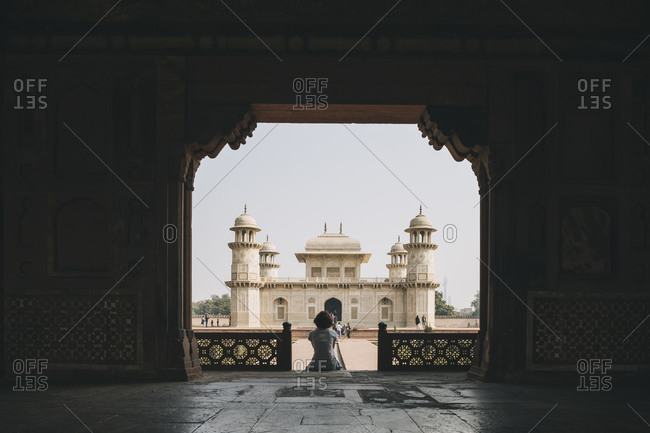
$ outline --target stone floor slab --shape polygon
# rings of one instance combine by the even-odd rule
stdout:
[[[404,409],[388,408],[380,408],[372,409],[362,409],[360,414],[367,416],[371,419],[374,426],[378,426],[390,429],[392,431],[399,431],[416,433],[421,432],[420,428]]]
[[[296,372],[207,372],[203,378],[190,383],[154,383],[87,385],[71,385],[51,384],[47,391],[38,393],[13,392],[9,386],[0,390],[0,432],[87,432],[84,423],[95,433],[146,432],[295,432],[299,433],[320,432],[461,432],[465,433],[514,431],[555,432],[627,432],[650,431],[645,421],[650,420],[650,400],[646,382],[641,379],[625,383],[617,382],[611,392],[587,393],[577,392],[575,383],[535,385],[482,383],[469,380],[464,373],[383,373],[368,371],[324,373],[327,387],[321,391],[295,387]]]

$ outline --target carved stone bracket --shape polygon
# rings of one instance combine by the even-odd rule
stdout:
[[[186,183],[187,186],[191,188],[201,160],[205,157],[215,158],[227,144],[234,150],[238,149],[242,144],[245,144],[248,137],[252,137],[253,132],[257,126],[257,122],[251,107],[249,105],[242,113],[235,115],[229,113],[229,117],[235,119],[228,121],[214,133],[210,134],[210,139],[202,141],[198,139],[184,146],[184,153],[181,158],[180,174],[180,180]]]
[[[489,178],[488,161],[489,148],[485,144],[487,138],[483,120],[483,115],[480,110],[476,110],[452,107],[442,108],[427,106],[418,121],[418,127],[424,137],[428,139],[430,145],[436,150],[446,147],[457,162],[466,159],[471,162],[473,171],[480,180],[481,165],[485,169]],[[462,130],[463,140],[456,132],[455,128]]]

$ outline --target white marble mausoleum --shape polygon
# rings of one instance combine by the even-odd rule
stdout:
[[[429,219],[421,212],[411,220],[408,228],[409,242],[404,244],[398,240],[389,251],[388,276],[369,278],[361,277],[362,265],[369,261],[371,254],[362,251],[359,241],[342,233],[342,226],[338,233],[328,233],[326,224],[323,234],[307,241],[305,251],[295,253],[297,260],[305,265],[305,276],[298,278],[282,278],[277,275],[280,265],[277,259],[279,253],[271,242],[258,243],[255,236],[260,230],[254,218],[245,211],[230,228],[235,234],[234,242],[227,244],[232,251],[231,279],[225,283],[231,290],[231,302],[232,326],[248,328],[265,327],[281,327],[282,322],[289,321],[295,327],[313,327],[313,317],[323,309],[336,315],[338,320],[357,328],[376,327],[379,322],[386,322],[391,327],[415,327],[415,316],[425,316],[429,324],[434,325],[435,309],[435,289],[440,285],[434,282],[434,251],[438,246],[432,242],[431,236],[436,230]]]

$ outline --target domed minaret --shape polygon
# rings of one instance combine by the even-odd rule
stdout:
[[[407,271],[407,252],[400,240],[398,235],[398,242],[393,245],[388,255],[391,256],[391,263],[386,265],[389,270],[389,279],[391,282],[396,281],[403,281],[406,279]]]
[[[246,327],[259,327],[260,306],[259,297],[259,290],[263,283],[260,277],[259,252],[263,246],[255,241],[255,234],[261,230],[252,216],[248,214],[245,205],[243,214],[236,218],[234,226],[229,229],[235,232],[235,242],[228,243],[228,247],[232,250],[231,281],[227,281],[226,285],[231,289],[231,315],[232,321],[231,326]]]
[[[415,326],[415,316],[426,316],[427,324],[434,326],[435,308],[435,289],[440,285],[434,282],[434,251],[438,246],[431,241],[431,234],[436,231],[429,219],[423,213],[420,205],[420,213],[410,221],[409,227],[405,230],[410,236],[410,242],[403,246],[407,251],[407,276],[405,286],[407,290],[407,326]]]
[[[275,258],[279,253],[274,245],[269,240],[267,235],[267,239],[262,246],[262,248],[259,253],[260,259],[259,258],[260,274],[262,281],[271,281],[278,277],[278,269],[281,265],[275,262]]]

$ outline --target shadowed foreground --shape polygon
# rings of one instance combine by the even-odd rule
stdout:
[[[650,420],[650,398],[643,381],[614,381],[610,392],[577,392],[578,382],[559,385],[518,385],[475,382],[467,379],[465,373],[390,373],[341,371],[309,375],[290,372],[268,373],[238,373],[206,372],[205,377],[195,382],[86,385],[51,385],[46,392],[13,392],[6,386],[0,395],[0,430],[6,432],[271,432],[499,432],[506,431],[537,432],[633,432],[650,431],[644,420]]]

